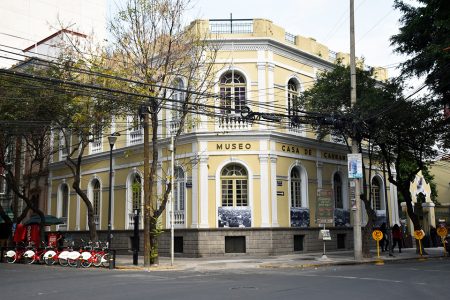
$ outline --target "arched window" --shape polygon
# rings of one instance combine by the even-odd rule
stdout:
[[[98,179],[94,179],[91,183],[92,187],[92,203],[93,207],[94,219],[96,224],[99,225],[100,221],[99,214],[100,216],[100,202],[101,192],[100,183]]]
[[[343,207],[343,198],[342,191],[343,193],[342,185],[342,181],[341,177],[339,173],[335,173],[333,177],[333,188],[335,204],[335,208],[339,208],[342,209]]]
[[[230,164],[223,169],[221,173],[221,182],[222,202],[222,206],[227,207],[231,207],[235,206],[240,207],[248,206],[248,177],[246,169],[242,166],[237,164]]]
[[[67,220],[67,218],[69,215],[69,188],[66,183],[61,186],[61,218],[63,218]]]
[[[297,81],[291,78],[288,82],[288,115],[291,116],[297,116],[298,114],[299,105],[298,101],[299,89],[299,85]],[[292,126],[297,124],[292,123],[292,119],[291,121]]]
[[[225,114],[240,114],[240,111],[245,107],[246,103],[246,85],[245,78],[237,72],[228,72],[221,76],[220,81],[220,86],[221,112]]]
[[[182,104],[184,100],[184,94],[183,92],[184,86],[183,82],[179,77],[172,82],[172,86],[174,89],[172,93],[171,99],[173,100],[172,105],[172,120],[176,120],[180,118],[182,114]]]
[[[372,206],[374,210],[381,210],[381,201],[380,190],[381,184],[378,178],[376,177],[375,176],[372,180],[371,188],[373,204]]]
[[[182,168],[178,167],[173,171],[175,172],[174,185],[174,200],[175,198],[174,205],[174,210],[177,211],[182,211],[184,210],[185,200],[185,177]]]
[[[135,173],[131,181],[131,206],[132,212],[133,214],[135,210],[140,209],[141,209],[142,203],[142,182],[141,178],[139,174]]]
[[[300,170],[298,167],[294,167],[291,171],[291,207],[295,208],[302,207],[302,197],[301,192],[302,194],[301,185],[301,175]]]

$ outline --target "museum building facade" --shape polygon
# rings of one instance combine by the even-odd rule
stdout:
[[[214,64],[214,86],[210,92],[217,96],[205,101],[215,107],[215,117],[200,113],[178,139],[176,145],[174,199],[175,251],[181,255],[194,257],[235,253],[262,254],[285,254],[300,251],[322,251],[322,242],[317,236],[322,225],[316,222],[317,195],[320,190],[329,191],[333,200],[334,222],[325,225],[331,230],[332,241],[327,242],[328,249],[349,249],[353,247],[352,216],[347,169],[347,147],[331,135],[320,141],[311,126],[294,122],[289,117],[278,120],[269,119],[278,113],[293,117],[299,109],[294,99],[303,91],[311,87],[319,72],[332,69],[337,59],[348,62],[348,54],[333,52],[313,39],[291,34],[265,18],[239,21],[197,20],[190,24],[200,32],[207,34],[209,43],[219,46],[218,56]],[[113,122],[110,129],[90,145],[82,167],[82,188],[86,190],[92,202],[97,226],[101,236],[107,229],[109,186],[109,146],[107,136],[115,132],[122,132],[113,149],[112,206],[113,248],[125,250],[130,248],[135,211],[143,205],[143,128],[134,124],[135,116],[130,116],[125,120]],[[72,175],[63,163],[68,151],[62,147],[54,156],[50,168],[47,213],[63,218],[66,223],[51,229],[61,230],[74,237],[87,234],[87,216],[84,203],[71,187]],[[169,149],[171,131],[179,125],[176,109],[168,109],[161,112],[159,153],[157,193],[162,196],[170,169],[171,155]],[[398,209],[395,185],[386,184],[381,170],[372,169],[371,180],[374,197],[373,206],[382,220],[388,211],[392,223],[398,222]],[[169,254],[169,208],[160,220],[164,232],[160,237],[160,254]],[[253,121],[239,113],[246,107],[257,114],[268,116],[266,120]],[[180,90],[171,96],[175,99],[183,99],[184,78],[175,78],[173,85]],[[377,68],[376,76],[381,80],[386,79],[386,71]]]

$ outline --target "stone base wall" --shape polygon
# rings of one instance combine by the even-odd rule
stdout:
[[[312,252],[321,252],[323,249],[323,241],[318,239],[320,228],[241,228],[237,229],[227,228],[220,229],[176,229],[174,236],[182,239],[183,253],[175,253],[176,256],[189,257],[200,257],[234,255],[234,253],[226,253],[225,248],[225,237],[245,237],[245,253],[247,255],[277,255]],[[326,241],[326,251],[331,251],[339,249],[346,250],[353,249],[353,232],[351,228],[329,228],[331,235],[331,241]],[[118,254],[122,254],[131,253],[131,237],[134,231],[113,231],[112,248],[116,249]],[[159,254],[162,256],[170,256],[170,229],[160,234],[159,241]],[[70,237],[77,241],[81,238],[88,240],[88,232],[73,231],[65,233],[65,237]],[[303,236],[303,251],[294,251],[294,238],[297,234]],[[98,231],[99,240],[106,240],[106,231]],[[143,234],[140,230],[140,251],[142,254],[143,248]],[[338,234],[340,242],[338,246]]]

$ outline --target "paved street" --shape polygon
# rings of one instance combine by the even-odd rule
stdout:
[[[450,276],[450,260],[446,258],[436,258],[423,261],[414,260],[389,262],[382,266],[367,264],[344,266],[324,266],[316,268],[298,269],[281,269],[263,268],[241,269],[220,269],[201,271],[183,270],[156,271],[130,270],[82,269],[16,264],[18,265],[0,264],[0,287],[2,299],[43,299],[47,300],[98,299],[213,299],[307,299],[363,299],[448,299]]]

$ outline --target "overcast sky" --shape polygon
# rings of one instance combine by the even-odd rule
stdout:
[[[319,42],[325,44],[333,51],[349,52],[349,0],[205,0],[192,0],[192,8],[187,12],[185,20],[190,21],[197,18],[209,19],[216,18],[229,18],[231,12],[234,18],[268,18],[291,34],[315,38]],[[89,33],[95,27],[96,34],[104,35],[104,24],[107,17],[105,3],[108,3],[109,10],[122,0],[16,0],[12,1],[0,0],[0,44],[17,47],[23,49],[53,33],[58,24],[57,16],[74,29]],[[393,9],[391,0],[355,0],[356,54],[360,57],[365,57],[367,65],[389,67],[390,76],[395,76],[398,72],[391,66],[405,59],[400,56],[393,54],[389,42],[389,38],[398,31],[399,12]]]

